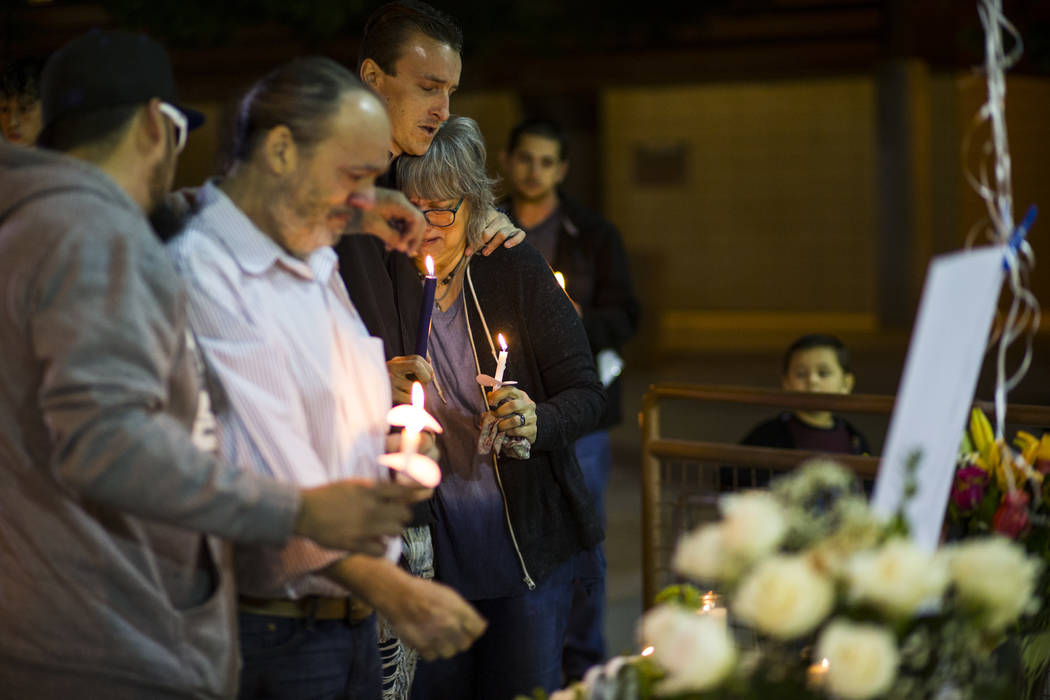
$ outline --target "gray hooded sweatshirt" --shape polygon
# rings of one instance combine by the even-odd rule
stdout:
[[[195,447],[189,430],[198,411],[200,376],[186,326],[186,295],[167,255],[135,202],[102,170],[72,157],[0,144],[0,696],[16,698],[213,698],[234,696],[237,670],[236,609],[227,548],[219,538],[280,546],[290,535],[299,502],[296,489],[234,468]]]

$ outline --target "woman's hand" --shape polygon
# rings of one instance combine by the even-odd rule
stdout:
[[[509,436],[523,437],[531,444],[535,442],[537,435],[537,424],[536,403],[522,390],[513,386],[506,386],[489,393],[487,398],[490,406],[494,406],[492,412],[496,417],[499,431]]]
[[[392,399],[395,404],[411,403],[411,389],[413,381],[418,381],[425,386],[433,380],[432,368],[425,359],[417,355],[395,357],[387,361],[388,373],[391,381]]]

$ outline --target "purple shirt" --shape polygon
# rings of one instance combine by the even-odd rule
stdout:
[[[452,587],[469,600],[481,600],[521,594],[527,591],[508,530],[502,495],[497,484],[491,454],[479,455],[476,449],[479,436],[478,417],[486,410],[466,326],[462,296],[458,296],[448,311],[434,310],[430,338],[430,355],[440,392],[435,388],[426,391],[426,409],[442,424],[444,432],[437,437],[443,478],[433,497],[436,517],[433,533],[436,578]]]

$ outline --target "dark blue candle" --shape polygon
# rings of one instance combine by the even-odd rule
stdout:
[[[428,255],[425,259],[425,263],[428,273],[424,280],[423,289],[423,296],[416,342],[415,354],[426,358],[431,321],[437,282],[434,272],[434,266],[432,257]]]

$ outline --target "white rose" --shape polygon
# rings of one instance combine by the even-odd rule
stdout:
[[[828,660],[826,687],[830,694],[848,700],[861,700],[878,696],[888,691],[896,679],[900,658],[895,638],[885,627],[869,624],[857,624],[843,620],[835,620],[823,630],[816,647],[816,657]]]
[[[732,609],[737,616],[763,633],[781,639],[793,639],[811,632],[830,612],[834,602],[834,587],[831,581],[813,568],[807,559],[802,556],[781,555],[772,557],[762,562],[745,577],[733,600]]]
[[[706,525],[682,537],[678,543],[672,559],[672,566],[675,571],[695,581],[706,581],[717,582],[724,578],[728,569],[727,555],[722,544],[722,533],[720,525]]]
[[[868,603],[888,614],[901,617],[911,617],[925,601],[941,598],[949,580],[947,568],[943,559],[929,554],[903,539],[895,539],[888,542],[879,549],[856,554],[849,560],[845,572],[851,598],[857,601]]]
[[[736,658],[736,649],[725,625],[719,620],[677,606],[666,605],[656,607],[644,615],[641,622],[642,641],[654,648],[651,659],[668,673],[657,689],[662,694],[675,694],[689,692],[701,692],[715,687],[725,679],[733,669]]]
[[[755,561],[771,553],[780,545],[787,533],[788,528],[786,515],[777,500],[769,492],[751,491],[742,493],[728,494],[721,498],[720,507],[723,514],[722,527],[722,545],[728,553],[747,562]]]
[[[945,550],[951,579],[955,585],[962,603],[980,611],[990,629],[999,630],[1016,620],[1032,602],[1035,585],[1040,566],[1037,560],[1027,557],[1023,549],[1012,541],[996,535],[968,540]]]

